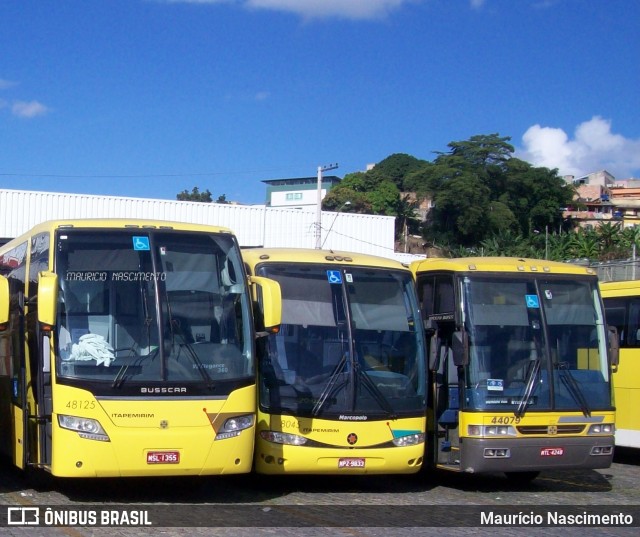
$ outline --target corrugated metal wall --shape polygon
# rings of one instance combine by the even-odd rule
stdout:
[[[0,189],[0,238],[14,238],[44,220],[75,218],[146,218],[224,226],[233,230],[242,246],[289,247],[316,247],[315,210],[305,210],[163,200],[44,192],[38,192]],[[365,253],[394,258],[394,217],[322,212],[322,248]]]

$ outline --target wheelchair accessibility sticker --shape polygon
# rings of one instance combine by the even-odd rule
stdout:
[[[341,284],[342,282],[342,275],[340,271],[336,270],[327,270],[327,278],[329,283],[332,284]]]
[[[150,246],[149,239],[148,237],[137,236],[133,236],[133,246],[134,250],[139,251],[150,250]]]
[[[539,308],[539,299],[537,295],[526,295],[526,304],[527,308]]]

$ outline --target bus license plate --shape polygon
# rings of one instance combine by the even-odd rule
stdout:
[[[180,453],[176,451],[151,451],[147,453],[147,464],[175,464],[179,463],[180,459]]]
[[[564,448],[560,447],[555,447],[557,448],[545,448],[541,449],[541,451],[540,455],[544,457],[549,456],[560,456],[564,455]]]
[[[365,458],[340,458],[338,462],[338,468],[365,468]]]

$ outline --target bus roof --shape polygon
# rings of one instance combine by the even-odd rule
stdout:
[[[545,273],[566,274],[586,274],[595,275],[595,271],[590,268],[574,264],[550,261],[541,259],[506,257],[466,257],[464,258],[430,258],[413,262],[410,267],[414,274],[430,271],[479,272]]]
[[[622,281],[617,281],[599,282],[601,293],[603,297],[632,296],[640,294],[640,280],[626,280]]]
[[[406,266],[395,260],[362,253],[304,248],[248,248],[242,250],[243,261],[253,268],[262,262],[285,262],[308,263],[320,263],[335,262],[357,266],[364,266],[408,270]]]
[[[79,219],[51,220],[43,222],[35,226],[25,233],[2,246],[3,250],[25,241],[27,237],[48,231],[52,232],[61,228],[86,229],[134,229],[138,228],[192,231],[197,231],[215,233],[227,233],[232,234],[231,230],[225,227],[214,226],[201,224],[194,224],[174,221],[128,218],[101,218],[97,219]]]

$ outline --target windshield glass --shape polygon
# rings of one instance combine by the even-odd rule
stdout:
[[[470,344],[470,359],[466,377],[466,399],[471,408],[511,410],[521,413],[528,411],[556,409],[580,411],[587,415],[593,410],[610,409],[612,405],[604,321],[595,279],[530,277],[526,278],[473,277],[465,276],[461,281],[465,324]]]
[[[172,381],[205,383],[250,376],[253,372],[250,326],[243,272],[237,245],[231,236],[219,234],[141,230],[109,230],[91,231],[69,230],[58,234],[56,264],[59,281],[57,374],[61,378],[108,382],[114,388],[124,384]]]
[[[263,408],[275,413],[289,413],[299,416],[331,418],[356,415],[367,418],[423,414],[425,406],[425,373],[423,333],[416,321],[419,317],[411,274],[391,270],[293,264],[285,266],[274,263],[263,267],[259,274],[277,280],[281,287],[283,306],[281,331],[268,337],[260,366],[260,401]]]

